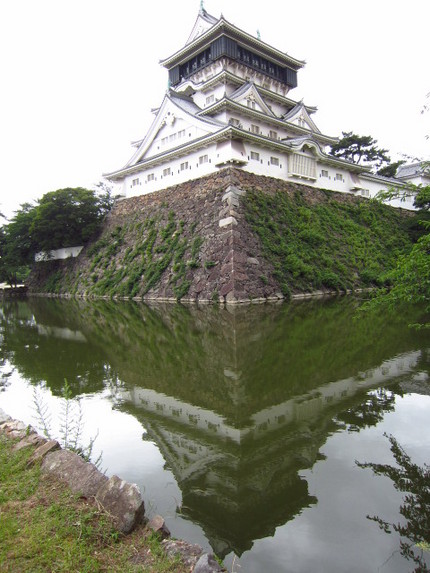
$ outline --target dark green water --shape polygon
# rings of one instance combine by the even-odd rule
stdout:
[[[352,297],[287,305],[236,308],[163,306],[149,308],[135,303],[95,302],[41,299],[13,300],[1,302],[0,406],[12,415],[34,424],[33,387],[43,394],[55,419],[64,378],[83,404],[88,434],[99,430],[98,448],[103,450],[103,465],[109,474],[116,473],[142,487],[148,512],[164,514],[174,535],[211,547],[232,567],[244,573],[270,572],[407,571],[409,566],[398,553],[399,539],[381,532],[365,515],[376,514],[397,521],[401,496],[388,481],[356,466],[355,460],[390,463],[392,458],[384,431],[395,435],[419,464],[430,460],[429,332],[407,329],[407,323],[421,319],[418,310],[398,309],[394,314],[374,314],[354,319],[357,303]]]

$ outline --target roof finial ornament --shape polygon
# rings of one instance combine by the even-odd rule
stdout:
[[[261,38],[261,35],[259,29],[257,29],[257,37],[260,41]]]
[[[204,12],[205,11],[204,6],[204,0],[201,0],[200,3],[200,12]]]

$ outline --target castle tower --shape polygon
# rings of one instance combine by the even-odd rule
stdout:
[[[119,187],[120,193],[126,197],[148,193],[209,174],[229,165],[234,165],[258,175],[264,175],[331,190],[356,193],[367,196],[376,194],[386,183],[363,167],[336,158],[326,153],[325,147],[337,140],[320,132],[312,117],[316,108],[290,98],[290,93],[297,85],[298,71],[304,66],[304,62],[294,58],[236,27],[222,16],[218,19],[210,15],[201,7],[188,39],[182,48],[160,62],[168,71],[169,87],[159,108],[154,110],[155,118],[145,137],[132,145],[137,149],[124,167],[105,176]]]

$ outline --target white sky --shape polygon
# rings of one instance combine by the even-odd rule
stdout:
[[[24,202],[40,198],[44,193],[65,187],[90,187],[101,179],[102,173],[121,168],[133,153],[129,142],[143,137],[153,118],[150,109],[159,106],[167,86],[167,71],[159,66],[158,61],[172,54],[184,44],[197,16],[199,0],[18,0],[0,0],[0,157],[1,175],[0,210],[9,216]],[[430,2],[426,0],[362,0],[358,2],[343,0],[263,0],[205,0],[205,9],[217,18],[221,13],[232,23],[252,34],[259,30],[263,40],[294,57],[306,60],[307,66],[298,75],[299,87],[289,93],[290,97],[319,107],[314,119],[323,133],[337,137],[343,131],[353,131],[361,135],[372,135],[382,147],[388,148],[394,161],[399,153],[429,158],[430,142],[424,136],[430,133],[430,113],[420,114],[430,88],[428,28],[430,19]]]

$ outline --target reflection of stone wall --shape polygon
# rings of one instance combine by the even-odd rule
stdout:
[[[172,305],[151,307],[131,302],[31,299],[24,305],[35,324],[47,328],[68,329],[85,337],[87,343],[74,346],[71,340],[69,350],[62,350],[60,340],[41,340],[30,327],[25,334],[17,328],[8,328],[5,342],[15,349],[17,360],[31,362],[31,358],[24,348],[32,337],[48,374],[51,368],[63,383],[57,356],[63,353],[66,367],[75,372],[78,365],[81,372],[92,371],[91,377],[83,376],[80,391],[85,391],[85,383],[92,383],[91,391],[106,384],[106,370],[110,370],[114,379],[126,388],[140,387],[166,394],[186,403],[215,412],[228,420],[230,426],[241,428],[249,424],[252,416],[264,409],[309,392],[332,381],[348,379],[377,366],[394,355],[428,346],[428,334],[407,329],[406,322],[417,322],[416,317],[406,313],[367,316],[357,321],[353,320],[356,303],[350,297],[290,305],[229,308]],[[48,376],[50,385],[55,376]]]

